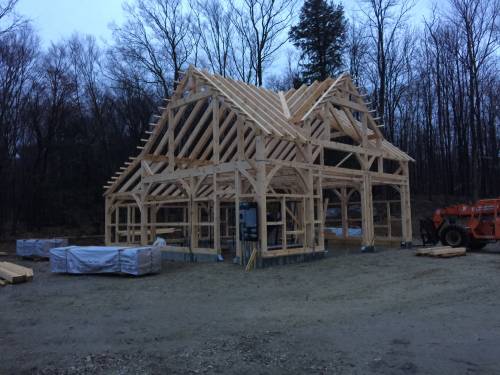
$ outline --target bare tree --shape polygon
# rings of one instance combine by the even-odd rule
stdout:
[[[466,63],[469,79],[469,117],[472,133],[472,180],[476,181],[473,192],[474,198],[478,198],[482,181],[478,177],[477,173],[481,159],[484,155],[484,150],[481,141],[484,135],[481,113],[481,105],[482,101],[480,89],[480,77],[483,66],[488,60],[500,47],[499,28],[500,0],[449,0],[453,11],[449,18],[456,28],[466,47],[462,53],[463,58]]]
[[[350,74],[353,78],[356,85],[361,86],[365,85],[363,78],[364,68],[368,61],[368,54],[369,54],[367,30],[359,23],[354,20],[348,23],[348,30],[346,36],[346,52],[348,56],[347,60]]]
[[[375,51],[374,55],[377,75],[377,81],[375,82],[376,90],[377,111],[380,117],[385,120],[387,82],[388,56],[393,48],[397,40],[399,32],[405,25],[409,14],[414,5],[413,0],[362,0],[367,7],[361,9],[367,19],[370,32],[370,36],[375,46]],[[388,124],[390,128],[395,124]]]
[[[277,52],[287,41],[287,37],[284,32],[290,25],[295,10],[296,0],[242,0],[240,6],[233,4],[233,10],[235,14],[234,24],[239,34],[246,45],[251,56],[250,61],[253,70],[255,74],[255,84],[259,86],[263,85],[263,72],[265,67],[272,59]]]
[[[192,10],[196,16],[196,32],[200,39],[200,45],[208,64],[212,71],[225,77],[229,74],[231,61],[231,48],[233,29],[230,10],[219,0],[214,0],[202,1],[196,0],[191,3]]]
[[[7,207],[7,202],[12,201],[16,202],[17,195],[18,174],[9,173],[27,136],[25,124],[26,98],[29,92],[30,82],[32,78],[32,70],[37,57],[38,39],[29,25],[25,24],[17,28],[15,32],[4,33],[0,35],[0,207]],[[6,209],[1,209],[0,214],[0,234],[6,218]],[[12,223],[14,231],[17,220],[17,211]]]
[[[193,51],[195,38],[192,37],[191,16],[183,11],[183,0],[135,0],[135,3],[127,3],[123,6],[127,16],[127,20],[123,26],[113,28],[116,46],[116,53],[123,57],[128,61],[132,61],[141,65],[148,74],[144,79],[161,87],[163,96],[167,97],[180,77],[180,72],[188,61]]]
[[[295,51],[289,49],[286,51],[287,57],[287,61],[286,68],[281,71],[280,73],[272,75],[268,77],[266,86],[271,89],[277,91],[287,91],[293,88],[297,88],[301,83],[301,76],[298,61],[299,61],[299,57]]]
[[[15,12],[15,8],[19,0],[0,0],[0,35],[10,32],[14,31],[24,25],[27,25],[27,21],[22,17]]]

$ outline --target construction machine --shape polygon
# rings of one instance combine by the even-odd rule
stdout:
[[[467,247],[474,250],[481,249],[489,243],[500,240],[500,197],[495,199],[482,199],[472,205],[460,204],[438,209],[434,212],[432,219],[429,218],[420,220],[420,232],[424,246],[428,244],[436,245],[440,240],[444,246],[459,247]]]

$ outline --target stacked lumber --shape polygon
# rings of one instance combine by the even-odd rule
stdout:
[[[425,248],[417,250],[415,255],[420,256],[426,256],[446,258],[450,257],[461,256],[466,256],[466,247],[460,247],[454,248],[450,246],[441,246],[439,247],[435,247]]]
[[[13,263],[7,262],[0,262],[0,286],[4,286],[6,283],[15,284],[33,280],[33,269],[25,267]]]

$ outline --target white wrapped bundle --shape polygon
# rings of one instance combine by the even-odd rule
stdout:
[[[74,246],[69,247],[55,248],[50,251],[51,272],[56,273],[71,273],[75,274],[96,273],[122,273],[134,275],[142,275],[160,272],[161,268],[161,254],[160,250],[152,247],[141,247],[137,248],[125,247],[110,247],[90,246],[86,247]]]
[[[50,255],[49,251],[53,248],[62,247],[68,246],[68,239],[55,238],[53,239],[21,239],[16,241],[16,255],[24,257],[41,257],[48,258]]]

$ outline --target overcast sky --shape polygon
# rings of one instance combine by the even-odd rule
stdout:
[[[111,36],[109,26],[110,22],[122,23],[124,16],[121,5],[124,0],[20,0],[17,11],[32,20],[35,28],[39,32],[43,45],[47,46],[52,41],[56,42],[62,38],[70,36],[74,31],[86,34],[92,34],[100,40],[109,40]],[[425,13],[426,17],[429,13],[431,0],[416,0],[416,6],[414,10],[414,21],[419,22]],[[342,1],[348,14],[359,8],[358,2],[352,1]]]
[[[123,13],[121,5],[124,0],[20,0],[17,9],[18,13],[22,14],[32,20],[35,28],[38,31],[44,45],[48,45],[52,41],[56,42],[62,38],[68,37],[74,32],[94,35],[99,39],[110,39],[111,35],[109,24],[114,21],[120,23],[123,19]]]

